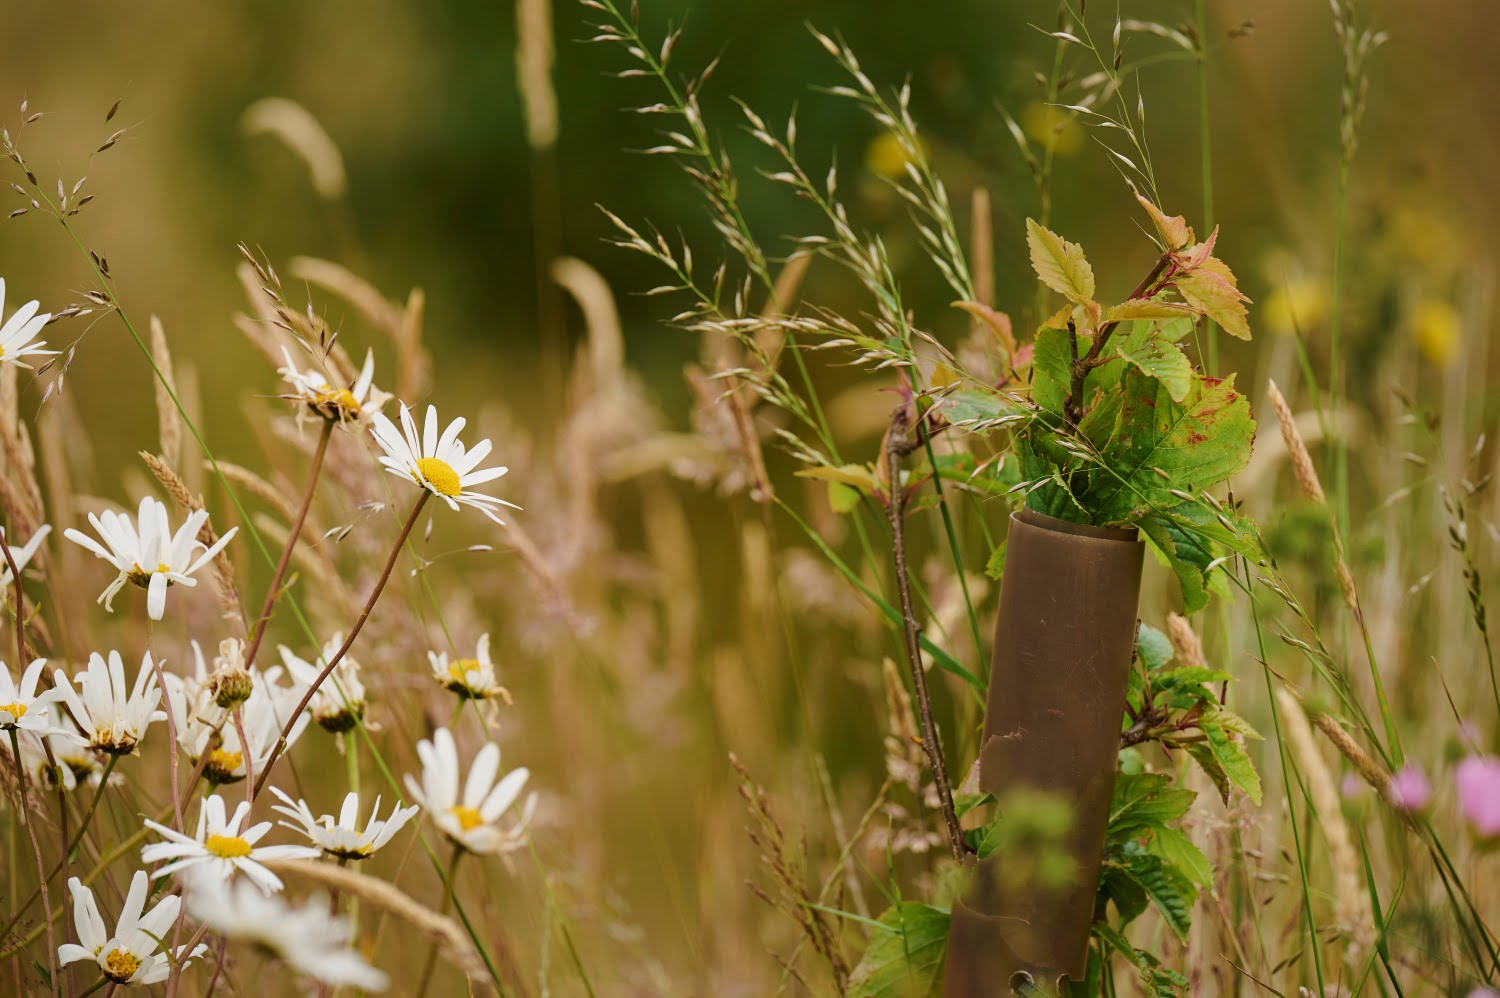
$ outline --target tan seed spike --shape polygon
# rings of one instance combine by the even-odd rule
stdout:
[[[1326,498],[1314,465],[1304,441],[1296,425],[1295,419],[1284,397],[1273,380],[1268,382],[1268,398],[1277,418],[1293,469],[1304,496],[1326,506]]]

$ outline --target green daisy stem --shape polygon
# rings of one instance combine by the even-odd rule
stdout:
[[[455,899],[456,887],[456,870],[465,850],[461,845],[456,844],[445,877],[445,891],[439,912],[443,917],[447,915]],[[434,972],[439,945],[435,938],[431,945],[424,965],[415,998],[424,998],[432,976]]]
[[[398,558],[420,515],[432,493],[424,488],[414,504],[364,607],[341,646],[331,657],[315,681],[311,684],[286,722],[275,746],[266,761],[250,795],[251,800],[259,795],[275,763],[286,747],[293,727],[300,716],[306,710],[317,691],[328,678],[353,645],[390,578]]]

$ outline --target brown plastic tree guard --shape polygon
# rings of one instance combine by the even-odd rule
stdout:
[[[1051,988],[1064,977],[1081,982],[1086,972],[1088,938],[1116,768],[1126,681],[1133,654],[1143,551],[1134,528],[1102,528],[1063,521],[1029,509],[1012,514],[980,755],[979,787],[1003,800],[1007,790],[1025,786],[1072,801],[1074,815],[1067,847],[1076,862],[1076,876],[1065,887],[1045,889],[1030,874],[1037,862],[1023,850],[1008,850],[976,865],[966,902],[954,904],[945,964],[943,994],[949,998],[1008,995],[1017,981],[1028,979]]]

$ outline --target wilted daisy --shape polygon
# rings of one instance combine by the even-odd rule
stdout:
[[[258,773],[278,741],[284,721],[291,716],[302,690],[279,682],[283,670],[277,666],[264,672],[252,667],[244,673],[249,685],[249,696],[241,703],[241,723],[244,729],[244,744],[229,710],[218,702],[225,688],[223,678],[227,668],[222,657],[214,661],[218,667],[210,674],[199,646],[194,641],[195,673],[190,676],[165,675],[168,697],[178,729],[178,742],[195,766],[206,751],[210,755],[203,768],[204,777],[216,785],[231,784],[247,778],[247,759]],[[301,714],[288,734],[287,747],[294,745],[312,719],[305,713]]]
[[[18,570],[24,571],[43,541],[51,530],[50,525],[42,525],[22,548],[11,547],[10,552]],[[12,580],[9,563],[0,558],[0,597],[6,593]],[[0,528],[0,539],[7,539],[3,528]]]
[[[256,848],[256,844],[272,826],[272,822],[266,821],[241,829],[249,814],[251,804],[241,801],[232,816],[227,817],[223,800],[217,794],[204,797],[194,837],[189,837],[148,819],[143,823],[168,840],[144,846],[142,860],[148,864],[164,860],[170,861],[152,872],[154,878],[189,869],[222,879],[231,878],[236,871],[241,872],[267,894],[281,890],[283,885],[280,879],[261,863],[268,860],[317,857],[319,850],[299,845],[277,845]]]
[[[26,668],[19,685],[14,682],[8,666],[0,660],[0,730],[7,731],[12,730],[29,731],[39,735],[55,734],[66,737],[68,732],[56,725],[51,705],[61,699],[62,693],[57,687],[38,694],[36,688],[46,663],[46,659],[36,659]]]
[[[326,899],[316,894],[300,907],[290,907],[277,897],[265,896],[241,881],[229,885],[218,879],[193,876],[185,884],[187,910],[191,917],[214,932],[237,943],[246,943],[279,959],[292,970],[331,987],[349,986],[370,991],[383,991],[389,980],[383,972],[370,966],[351,944],[354,929],[346,919],[329,913]]]
[[[406,786],[413,797],[432,817],[440,830],[458,846],[475,853],[493,853],[511,851],[524,845],[526,827],[534,811],[537,795],[529,794],[519,818],[502,827],[499,821],[518,799],[529,775],[527,768],[517,768],[496,783],[500,762],[500,749],[495,743],[486,743],[476,755],[461,794],[458,753],[452,734],[444,727],[434,732],[432,741],[422,740],[417,747],[423,770],[420,783],[410,774],[405,777]]]
[[[364,713],[366,705],[365,690],[359,678],[360,665],[346,654],[314,693],[308,709],[319,725],[330,732],[339,733],[353,728]],[[305,689],[316,681],[343,643],[343,635],[336,632],[323,647],[316,666],[301,658],[284,645],[279,647],[282,662],[293,681]]]
[[[14,363],[21,367],[30,367],[24,358],[54,355],[57,351],[45,350],[45,341],[36,341],[37,335],[51,319],[51,313],[39,313],[39,301],[33,300],[19,307],[13,315],[0,326],[0,363]],[[0,315],[3,315],[5,296],[5,281],[0,277]]]
[[[521,508],[505,500],[470,491],[471,487],[499,478],[507,472],[506,466],[475,470],[492,449],[487,438],[468,449],[457,439],[467,420],[458,417],[439,434],[438,415],[434,406],[428,406],[423,432],[419,435],[409,408],[403,404],[400,411],[402,431],[382,414],[375,414],[372,421],[373,436],[385,454],[378,459],[388,471],[411,480],[441,498],[456,511],[461,503],[478,509],[497,523],[502,523],[494,509],[498,506]]]
[[[61,669],[54,671],[56,687],[79,729],[92,747],[111,755],[125,755],[133,752],[151,722],[166,719],[166,713],[156,708],[161,698],[150,653],[145,654],[133,688],[127,688],[122,658],[117,651],[109,651],[108,659],[96,652],[91,654],[86,670],[74,677],[82,692],[80,697]]]
[[[233,527],[210,548],[197,540],[198,533],[209,517],[205,510],[193,511],[175,533],[171,530],[165,505],[149,496],[141,500],[136,524],[128,515],[105,511],[102,515],[89,514],[88,518],[104,544],[76,529],[69,528],[64,535],[114,566],[120,573],[97,599],[111,612],[113,598],[127,582],[148,590],[148,613],[152,620],[162,620],[168,586],[174,583],[195,587],[194,573],[211,561],[237,532]]]
[[[150,985],[169,977],[172,962],[160,948],[159,940],[164,938],[176,920],[182,899],[174,894],[163,897],[149,912],[143,913],[151,880],[144,871],[137,871],[133,877],[113,935],[108,934],[91,889],[83,885],[76,876],[67,882],[74,899],[74,921],[79,943],[65,943],[57,949],[61,967],[82,960],[93,960],[108,980],[116,984]],[[174,959],[180,965],[200,956],[208,949],[204,943],[189,951],[185,945],[176,951]]]
[[[511,698],[509,691],[498,683],[494,666],[490,658],[490,636],[486,633],[481,636],[477,644],[475,657],[450,660],[446,652],[427,652],[435,680],[447,689],[464,699],[485,700],[498,697],[510,704]]]
[[[362,831],[359,826],[359,795],[355,792],[347,793],[337,819],[327,814],[315,818],[305,800],[295,800],[275,786],[270,791],[284,803],[272,806],[272,810],[294,820],[277,822],[282,826],[301,833],[306,836],[327,855],[342,860],[361,860],[367,858],[389,841],[420,809],[416,806],[402,808],[399,803],[385,820],[376,819],[380,809],[380,797],[376,798],[369,821]]]
[[[304,403],[307,409],[322,419],[341,425],[367,422],[393,396],[372,387],[374,362],[373,352],[368,351],[361,372],[349,387],[339,388],[331,384],[325,375],[315,370],[299,371],[289,351],[283,346],[283,354],[287,365],[278,371],[295,391],[291,397]]]

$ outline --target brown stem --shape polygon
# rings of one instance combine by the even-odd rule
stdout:
[[[276,744],[268,757],[251,795],[252,800],[260,793],[276,761],[285,749],[293,727],[316,693],[351,647],[371,613],[390,577],[400,554],[421,513],[432,493],[424,488],[406,520],[383,569],[373,588],[365,605],[339,649],[332,655],[322,671],[310,686],[286,721]]]
[[[24,672],[27,665],[27,658],[24,628],[24,596],[20,571],[8,543],[0,533],[0,550],[11,573],[15,607],[15,621],[17,637],[17,660],[16,667]]]
[[[245,665],[247,669],[253,664],[280,592],[282,582],[289,565],[295,545],[303,528],[314,494],[315,488],[327,450],[334,425],[333,421],[325,421],[312,461],[308,482],[302,502],[290,529],[285,545],[275,569],[260,613],[245,651]]]
[[[49,893],[46,889],[46,869],[30,815],[26,774],[22,763],[17,730],[13,725],[9,730],[10,740],[18,785],[22,818],[32,847],[45,911],[49,976],[53,996],[57,995],[57,971],[56,956],[57,950],[52,926],[53,912]],[[19,575],[15,573],[15,582],[19,585]],[[7,546],[6,557],[10,560],[9,550]]]
[[[167,727],[173,813],[176,831],[180,832],[184,831],[183,806],[178,769],[178,728],[176,723],[174,710],[168,692],[159,658],[155,654],[151,657],[166,718]]]
[[[255,777],[253,760],[251,756],[243,722],[243,712],[241,703],[236,703],[232,712],[232,719],[239,741],[246,769],[245,786],[245,801],[247,805],[253,803],[253,796],[252,789]]]
[[[935,724],[919,645],[920,629],[914,612],[906,559],[904,528],[906,493],[901,480],[901,458],[912,448],[907,436],[911,426],[907,405],[903,402],[894,412],[886,445],[887,471],[890,481],[888,512],[892,532],[896,582],[900,600],[907,655],[919,705],[923,733],[922,744],[932,770],[954,856],[961,861],[968,852],[957,817],[938,731]]]
[[[1071,425],[1076,426],[1080,418],[1084,391],[1084,382],[1088,372],[1102,363],[1099,359],[1105,346],[1120,323],[1116,321],[1105,324],[1099,331],[1087,355],[1083,359],[1078,358],[1076,333],[1070,321],[1069,328],[1073,348],[1070,392],[1064,406],[1065,415]],[[1152,268],[1126,299],[1133,300],[1147,297],[1156,290],[1156,284],[1172,262],[1171,253],[1163,253]]]

